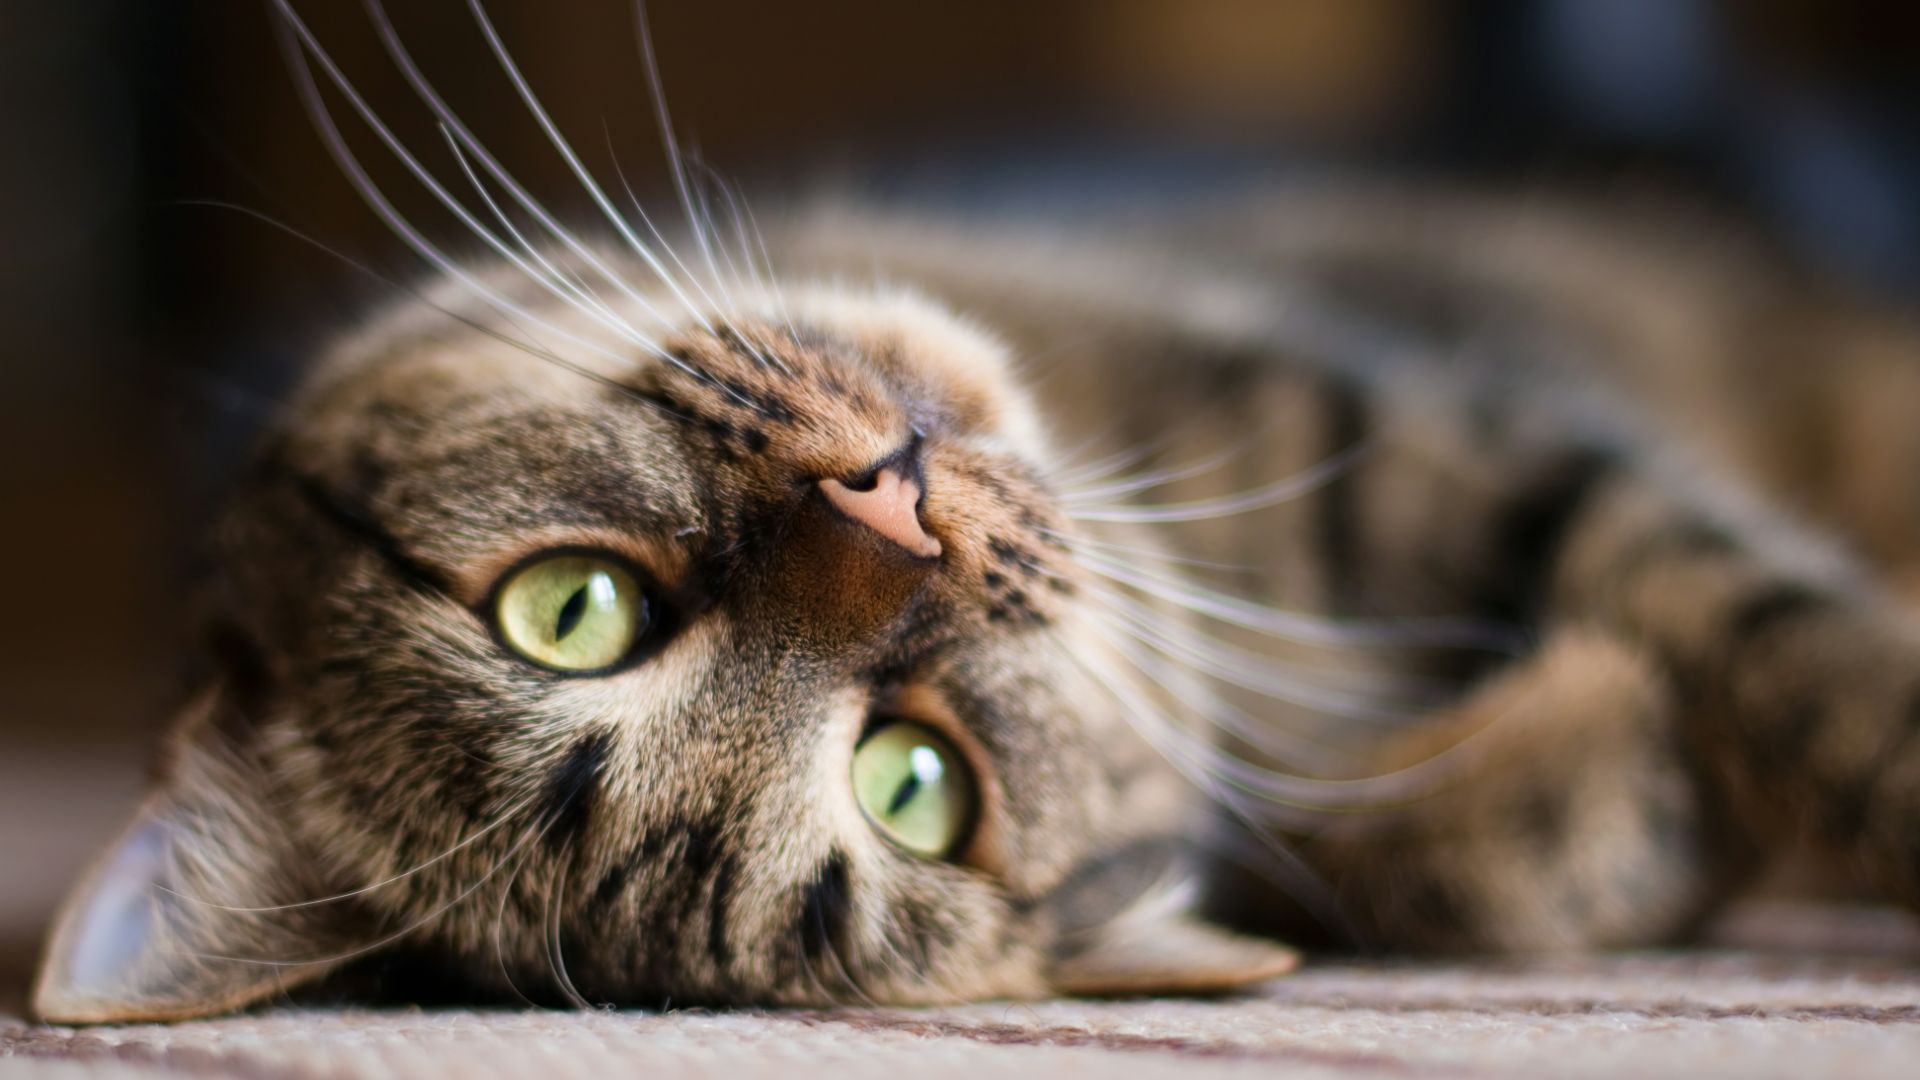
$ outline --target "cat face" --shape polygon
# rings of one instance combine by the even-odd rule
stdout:
[[[1188,791],[1128,727],[1097,675],[1105,650],[1081,611],[1072,529],[1047,494],[1045,443],[1000,345],[919,299],[818,292],[772,317],[700,318],[625,361],[546,355],[493,315],[403,311],[335,352],[297,403],[220,532],[212,636],[218,674],[181,724],[161,789],[63,917],[36,1001],[44,1016],[78,1019],[184,1015],[230,1007],[393,948],[428,957],[477,990],[632,1004],[947,1000],[1079,990],[1206,989],[1278,972],[1289,956],[1142,906],[1165,891],[1196,809]]]

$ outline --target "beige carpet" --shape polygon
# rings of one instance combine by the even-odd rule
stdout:
[[[1711,950],[1502,964],[1317,965],[1244,998],[1221,1001],[1062,1002],[939,1010],[769,1014],[266,1010],[236,1018],[182,1025],[76,1029],[35,1026],[18,1019],[35,942],[65,884],[130,811],[140,785],[136,766],[106,768],[98,748],[59,754],[11,747],[0,759],[0,888],[0,1078],[86,1076],[144,1078],[202,1075],[249,1080],[319,1080],[434,1075],[569,1080],[574,1077],[700,1075],[905,1080],[1060,1080],[1072,1076],[1678,1076],[1687,1078],[1818,1075],[1920,1077],[1920,930],[1906,915],[1863,909],[1760,906],[1720,926]]]
[[[794,1013],[268,1010],[241,1017],[171,1026],[72,1028],[34,1026],[0,1013],[0,1076],[343,1078],[431,1075],[536,1078],[701,1075],[876,1080],[1246,1076],[1353,1077],[1455,1076],[1920,1077],[1920,935],[1905,917],[1875,910],[1758,908],[1721,931],[1717,947],[1697,951],[1519,963],[1318,965],[1243,998],[1220,1001],[1059,1002],[927,1010],[857,1010]]]

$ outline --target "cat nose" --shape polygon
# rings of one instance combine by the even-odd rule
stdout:
[[[940,542],[924,530],[919,511],[923,488],[910,459],[885,465],[850,482],[828,477],[817,482],[829,505],[844,516],[871,529],[880,536],[919,558],[937,558],[943,550]]]

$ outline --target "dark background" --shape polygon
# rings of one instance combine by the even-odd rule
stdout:
[[[1907,302],[1920,266],[1920,5],[1774,1],[1572,0],[1431,5],[1393,0],[807,0],[654,0],[650,13],[667,92],[684,140],[764,205],[821,188],[972,203],[1068,204],[1153,193],[1192,195],[1332,167],[1503,184],[1662,191],[1777,230],[1809,260]],[[382,297],[385,287],[314,246],[218,201],[264,214],[401,280],[420,273],[330,163],[295,95],[266,0],[3,0],[0,20],[0,574],[0,972],[1,998],[59,890],[127,810],[175,689],[186,569],[209,502],[310,345]],[[489,11],[547,106],[609,185],[614,161],[641,192],[661,196],[665,178],[626,0],[494,0]],[[460,0],[391,0],[405,40],[449,99],[529,187],[576,221],[591,209],[521,110]],[[363,9],[349,0],[298,5],[368,98],[437,169],[453,172],[436,131],[381,54]],[[425,205],[395,169],[378,174],[410,211]]]

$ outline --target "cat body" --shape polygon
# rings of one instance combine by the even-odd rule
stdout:
[[[1920,685],[1909,656],[1918,438],[1907,416],[1920,394],[1920,344],[1909,321],[1814,279],[1755,239],[1670,208],[1347,186],[1086,228],[1078,241],[898,222],[864,228],[834,219],[806,233],[819,248],[866,256],[1014,335],[1048,417],[1119,452],[1151,447],[1150,496],[1127,482],[1064,498],[1086,536],[1078,555],[1103,577],[1205,611],[1204,644],[1158,641],[1133,607],[1132,655],[1212,677],[1209,691],[1182,696],[1238,761],[1285,773],[1374,778],[1347,791],[1302,790],[1232,764],[1201,770],[1229,816],[1293,839],[1330,891],[1317,918],[1369,941],[1439,950],[1561,950],[1674,941],[1786,852],[1811,853],[1841,878],[1910,900],[1914,859],[1899,824]],[[1275,889],[1231,870],[1217,880],[1220,911],[1274,929]],[[1505,646],[1409,647],[1387,640],[1445,640],[1441,623],[1461,619],[1525,630]],[[1348,621],[1352,635],[1332,642],[1237,605],[1241,600]],[[1141,562],[1146,540],[1102,535],[1117,522],[1144,524],[1177,564]],[[1413,685],[1384,710],[1364,690]]]
[[[233,1008],[386,956],[403,955],[476,995],[623,1004],[898,1002],[1228,988],[1286,971],[1291,951],[1200,917],[1275,934],[1307,917],[1391,948],[1533,951],[1648,944],[1682,936],[1783,851],[1814,845],[1900,900],[1920,898],[1920,643],[1898,598],[1918,512],[1920,341],[1904,323],[1811,284],[1768,253],[1680,219],[1502,200],[1346,188],[1049,226],[821,211],[768,223],[768,265],[779,273],[658,273],[619,244],[451,275],[376,317],[322,355],[217,528],[207,606],[209,677],[176,726],[152,801],[62,916],[35,1001],[48,1019],[170,1018]],[[615,648],[579,665],[557,651],[583,625]],[[895,771],[872,802],[863,759]],[[899,761],[862,756],[904,731]]]

